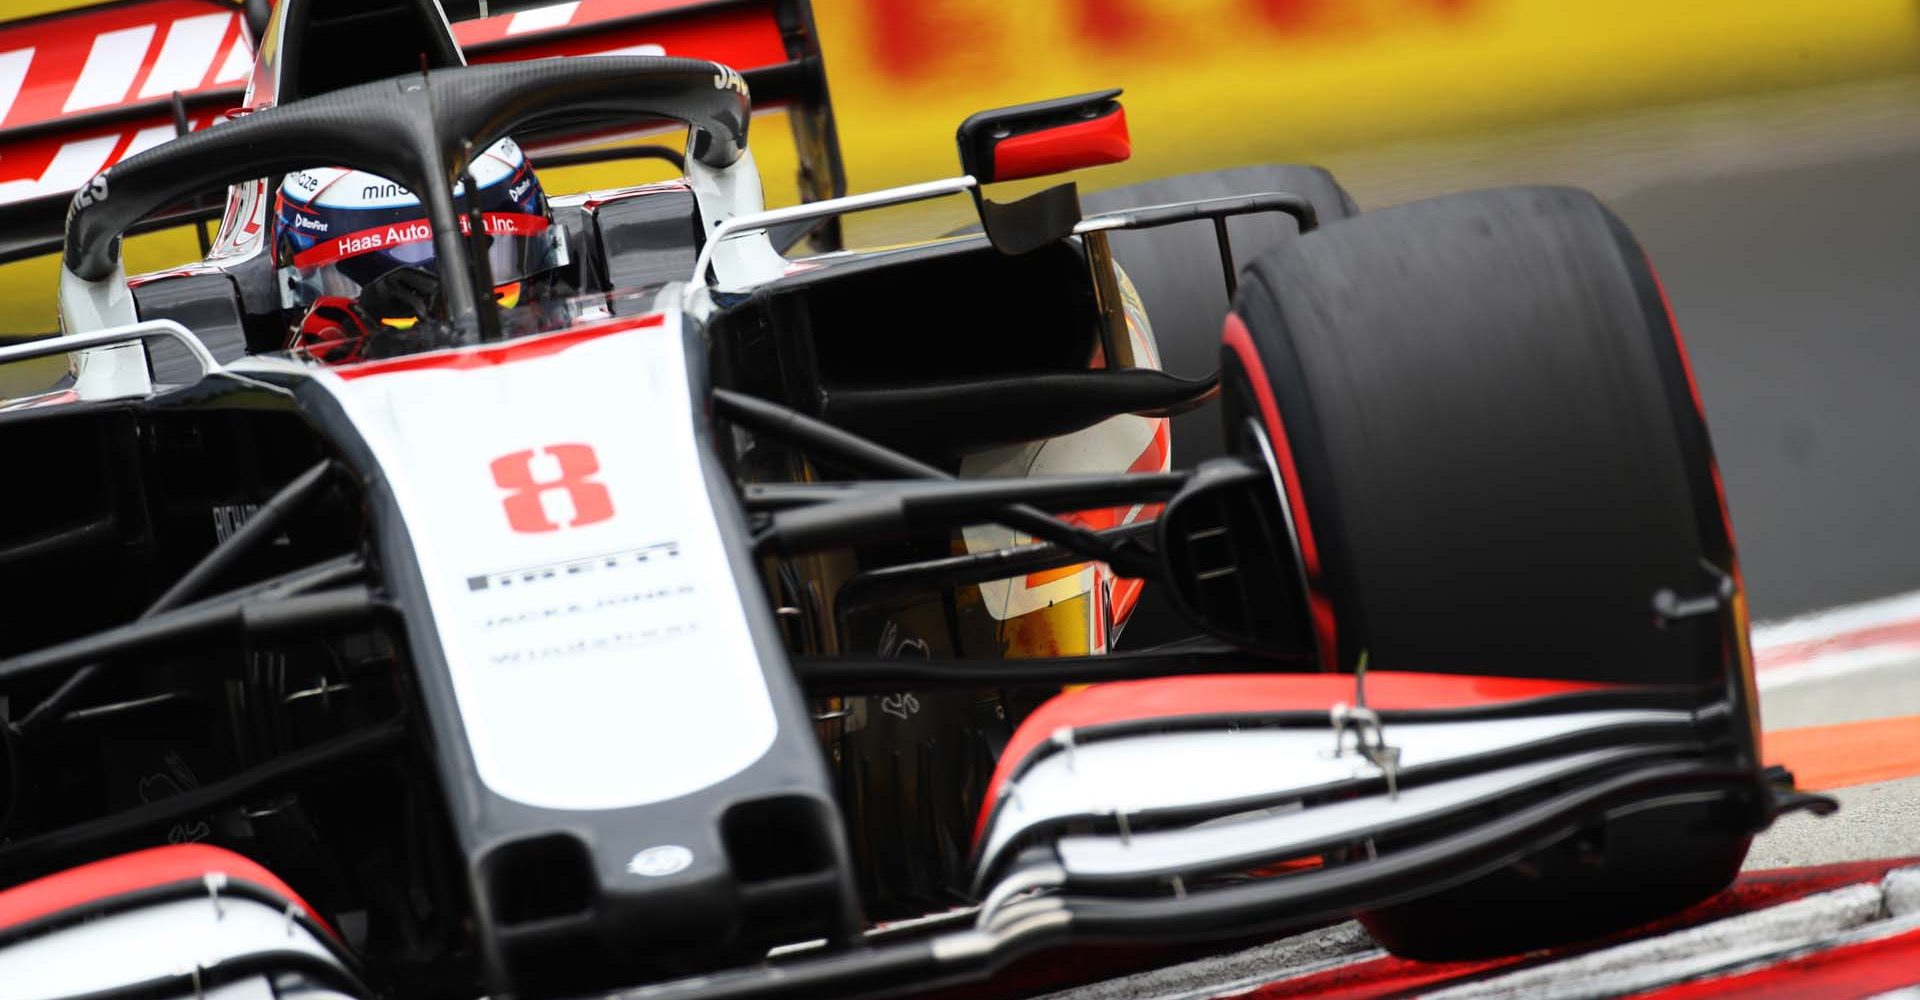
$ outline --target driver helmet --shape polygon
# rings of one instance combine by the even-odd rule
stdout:
[[[360,357],[367,337],[378,325],[407,330],[421,319],[437,289],[438,274],[432,228],[416,195],[391,180],[357,170],[323,168],[289,172],[276,195],[273,235],[284,309],[291,331],[288,345],[328,362]],[[564,235],[555,226],[541,185],[521,149],[510,139],[502,139],[475,158],[469,169],[477,189],[496,301],[505,309],[519,305],[542,276],[567,262]],[[463,232],[468,227],[464,185],[452,189]]]

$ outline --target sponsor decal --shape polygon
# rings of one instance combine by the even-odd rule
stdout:
[[[164,752],[160,762],[164,769],[140,778],[136,790],[140,803],[149,805],[194,792],[202,786],[198,778],[186,761],[176,750],[169,749]],[[211,827],[205,818],[195,817],[174,824],[168,829],[167,840],[169,844],[194,843],[206,840],[212,835]]]
[[[643,850],[635,854],[626,866],[628,872],[638,876],[654,878],[675,874],[688,868],[694,860],[693,851],[681,845],[660,845]]]
[[[330,226],[325,222],[308,215],[295,213],[292,218],[292,227],[297,230],[302,230],[323,233],[329,232]]]
[[[341,259],[432,240],[434,235],[431,224],[424,218],[340,235],[295,255],[293,265],[302,268],[318,267]],[[547,230],[551,222],[542,216],[514,213],[487,213],[482,216],[482,228],[490,236],[530,236]],[[463,236],[471,230],[468,219],[464,215],[458,220]]]
[[[315,389],[333,394],[383,470],[407,527],[426,592],[429,625],[441,646],[477,779],[496,796],[558,811],[618,809],[671,800],[724,781],[765,757],[779,731],[743,594],[752,577],[738,576],[709,481],[709,456],[701,449],[690,365],[698,363],[676,313],[618,320],[624,327],[581,330],[315,371]],[[567,472],[606,488],[619,513],[591,527],[516,532],[501,504],[523,473],[535,484],[551,484]],[[595,469],[561,468],[550,454],[510,465],[506,490],[493,476],[493,463],[518,449],[551,451],[550,442],[591,443]],[[574,515],[560,489],[539,495],[543,516],[563,523]],[[637,863],[642,871],[666,871],[685,855],[662,850]],[[673,768],[635,767],[633,761],[675,759]],[[646,427],[645,434],[609,433],[608,429]],[[628,854],[657,845],[627,844]]]
[[[515,213],[487,213],[482,216],[483,231],[489,235],[531,236],[547,230],[551,224],[544,216]],[[463,235],[471,230],[466,216],[462,215],[459,219]]]
[[[361,191],[362,198],[370,200],[411,197],[411,193],[394,182],[386,182],[364,185]]]
[[[431,226],[423,220],[400,225],[368,230],[343,236],[327,247],[333,257],[348,257],[396,246],[430,240],[433,234]],[[296,258],[296,264],[305,263]]]
[[[890,619],[883,626],[878,649],[879,657],[886,658],[931,660],[929,644],[923,639],[905,636],[897,623]],[[878,702],[881,712],[904,721],[919,713],[923,707],[913,692],[899,692],[882,696]]]
[[[630,549],[605,552],[567,560],[536,564],[470,576],[466,582],[468,590],[475,591],[516,586],[525,587],[538,583],[576,577],[588,574],[639,568],[656,560],[677,558],[679,554],[678,542],[665,541]]]
[[[904,721],[919,713],[922,707],[915,694],[911,692],[904,692],[881,697],[879,704],[882,712]]]
[[[225,542],[245,524],[260,508],[259,504],[244,503],[240,504],[215,505],[211,509],[211,514],[215,529],[217,542]]]
[[[96,175],[86,184],[76,190],[73,200],[74,208],[84,209],[96,204],[105,202],[109,196],[108,171],[103,171]]]
[[[916,659],[926,660],[931,659],[930,647],[924,639],[904,635],[895,621],[888,619],[883,626],[878,647],[878,654],[881,658]]]
[[[712,82],[716,90],[732,89],[744,98],[749,96],[748,86],[742,74],[733,68],[718,63],[714,63],[716,72]]]
[[[647,627],[621,628],[594,634],[571,633],[564,639],[543,644],[501,648],[489,656],[489,665],[501,668],[536,665],[551,661],[573,659],[596,654],[615,653],[689,637],[700,628],[697,621],[686,620]]]
[[[554,619],[577,616],[591,616],[605,611],[691,595],[692,588],[683,584],[677,587],[662,586],[607,594],[588,601],[575,601],[524,608],[487,618],[484,625],[486,629],[506,628],[524,624],[549,622]]]

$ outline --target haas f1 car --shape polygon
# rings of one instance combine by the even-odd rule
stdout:
[[[235,8],[167,2],[230,20],[236,46],[259,37],[244,111],[9,207],[6,254],[58,248],[61,334],[0,349],[0,363],[71,356],[67,378],[0,410],[0,995],[23,998],[887,995],[992,978],[1019,956],[1094,943],[1245,940],[1355,916],[1394,953],[1417,958],[1490,956],[1603,935],[1678,910],[1722,890],[1779,812],[1823,805],[1756,760],[1755,699],[1741,582],[1703,414],[1655,272],[1629,232],[1594,197],[1572,189],[1493,189],[1362,213],[1326,173],[1304,166],[1174,178],[1080,197],[1071,183],[1010,195],[1001,184],[1125,159],[1118,91],[981,112],[960,125],[954,179],[846,195],[817,39],[805,5],[786,1],[568,6],[453,20],[431,0],[283,0],[243,38]],[[848,249],[848,214],[934,198],[967,200],[978,224],[881,249]],[[204,213],[227,190],[205,260],[130,278],[123,237]],[[768,210],[748,139],[755,111],[783,114],[799,153],[801,205]],[[533,171],[570,162],[669,159],[682,179],[579,193],[544,193]],[[73,129],[185,116],[233,96],[212,88],[133,101]],[[348,273],[371,249],[397,262],[381,274]],[[25,24],[49,39],[77,14]]]

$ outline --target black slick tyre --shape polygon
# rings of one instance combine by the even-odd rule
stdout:
[[[1668,620],[1654,614],[1658,593],[1699,596],[1738,572],[1708,438],[1677,333],[1647,259],[1626,228],[1591,195],[1563,188],[1514,188],[1449,196],[1367,213],[1286,242],[1247,266],[1225,331],[1222,408],[1229,447],[1250,457],[1263,434],[1276,456],[1311,596],[1310,616],[1322,669],[1351,671],[1364,652],[1372,669],[1725,689],[1728,663],[1737,660],[1719,614]],[[1414,958],[1452,958],[1505,953],[1625,927],[1712,894],[1734,877],[1749,842],[1751,815],[1693,804],[1610,817],[1495,873],[1428,898],[1362,915],[1383,945]]]

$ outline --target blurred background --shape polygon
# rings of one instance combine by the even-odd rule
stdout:
[[[1130,163],[1083,173],[1085,190],[1174,173],[1264,162],[1311,162],[1330,168],[1365,209],[1450,191],[1508,183],[1567,183],[1594,189],[1630,224],[1661,272],[1690,349],[1716,440],[1756,614],[1766,619],[1920,587],[1920,432],[1913,415],[1920,370],[1920,4],[1907,0],[1189,0],[818,0],[816,8],[853,188],[866,190],[953,172],[952,127],[971,110],[1111,86],[1123,87],[1136,150]]]
[[[954,174],[953,129],[968,112],[1104,87],[1123,87],[1136,150],[1131,162],[1078,175],[1087,191],[1162,175],[1264,162],[1312,162],[1331,168],[1365,209],[1464,188],[1511,183],[1570,183],[1598,191],[1638,234],[1662,273],[1690,348],[1716,439],[1755,609],[1764,619],[1920,587],[1920,534],[1907,526],[1920,501],[1920,435],[1912,432],[1912,391],[1920,362],[1920,3],[1904,0],[1029,0],[816,0],[815,8],[853,191]],[[52,330],[54,262],[44,259],[0,265],[0,336]],[[131,240],[129,270],[153,269],[195,256],[192,237],[178,231]],[[757,143],[774,204],[793,200],[790,150]],[[634,180],[628,173],[555,172],[548,190],[570,190]],[[76,6],[62,0],[8,0],[6,20]],[[964,221],[963,204],[947,219],[915,219],[915,227]],[[884,219],[855,238],[891,238]],[[785,128],[763,121],[755,136],[784,136]],[[0,184],[22,169],[0,157]]]

